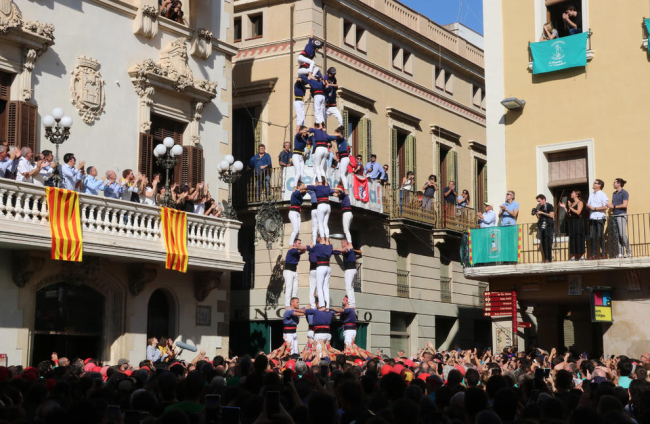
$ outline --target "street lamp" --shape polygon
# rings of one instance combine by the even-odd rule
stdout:
[[[219,174],[219,179],[228,184],[229,186],[228,203],[224,207],[224,216],[229,219],[236,220],[238,219],[235,210],[232,205],[232,184],[238,180],[241,176],[241,172],[243,169],[243,163],[239,161],[234,161],[234,157],[231,155],[226,155],[223,161],[221,161],[217,166]]]
[[[515,97],[511,97],[503,100],[501,102],[502,105],[509,110],[517,110],[521,109],[525,106],[526,102],[524,99],[519,99]]]
[[[59,145],[64,143],[70,137],[70,129],[72,125],[72,118],[68,116],[64,116],[64,111],[58,107],[52,110],[52,114],[43,117],[42,122],[45,128],[45,136],[51,143],[55,144],[55,167],[52,178],[54,186],[58,188],[60,183],[63,179],[60,174],[59,167]]]
[[[183,149],[181,145],[176,145],[171,137],[166,137],[163,141],[163,143],[156,146],[153,153],[156,158],[157,165],[162,167],[166,170],[165,193],[161,202],[163,207],[172,207],[173,203],[170,189],[169,178],[169,171],[175,167],[179,159],[183,153]]]

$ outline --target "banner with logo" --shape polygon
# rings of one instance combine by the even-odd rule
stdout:
[[[612,298],[610,290],[593,290],[591,294],[591,302],[592,322],[612,322]]]
[[[82,232],[80,224],[79,203],[78,193],[70,190],[51,187],[46,187],[46,193],[49,215],[51,238],[51,259],[78,262],[82,262],[83,247]]]
[[[494,227],[469,230],[469,251],[470,265],[493,263],[515,263],[519,260],[521,249],[521,226],[508,226],[504,227]]]
[[[530,47],[533,60],[533,74],[537,74],[551,72],[576,67],[582,67],[587,65],[587,51],[588,31],[583,33],[541,42],[531,43]]]
[[[376,212],[383,213],[383,208],[382,185],[376,180],[368,180],[368,192],[365,197],[369,201],[364,201],[356,198],[353,194],[353,175],[348,173],[348,187],[351,206]],[[295,167],[292,166],[283,168],[283,190],[282,197],[283,201],[290,201],[291,194],[295,186]],[[340,179],[338,170],[333,168],[328,168],[326,173],[329,187],[336,187]],[[305,175],[302,181],[308,186],[314,182],[314,174],[313,167],[309,167],[305,166],[304,171]],[[311,196],[307,193],[304,198],[305,201],[309,201]],[[338,198],[332,196],[329,201],[338,202]]]

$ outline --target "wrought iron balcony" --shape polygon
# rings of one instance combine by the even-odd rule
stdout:
[[[160,208],[156,207],[99,196],[80,194],[79,199],[84,253],[111,256],[109,257],[164,263],[166,255],[161,228]],[[32,184],[0,179],[0,247],[27,249],[49,249],[51,245],[49,218],[45,189]],[[241,222],[188,213],[188,239],[189,267],[212,268],[235,271],[243,270],[243,262],[238,249],[238,233]]]
[[[544,262],[539,235],[538,223],[521,224],[521,249],[518,263],[478,265],[472,266],[468,263],[464,263],[466,277],[484,278],[510,273],[519,275],[554,272],[585,272],[592,268],[602,271],[650,267],[650,213],[627,214],[626,223],[626,233],[631,250],[631,257],[627,257],[620,228],[615,217],[609,216],[605,224],[604,235],[604,252],[590,260],[596,254],[592,250],[592,240],[589,235],[589,220],[585,219],[580,223],[584,226],[581,238],[577,242],[578,246],[582,242],[585,260],[571,260],[572,256],[570,249],[571,237],[556,227],[553,236],[551,262]],[[466,252],[468,247],[467,240],[463,240],[462,250]],[[602,249],[602,243],[598,239],[598,249]]]

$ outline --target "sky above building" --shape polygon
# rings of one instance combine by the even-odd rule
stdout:
[[[459,22],[482,35],[483,35],[483,21],[482,0],[399,0],[400,2],[422,14],[428,17],[440,25],[444,25],[452,23]]]

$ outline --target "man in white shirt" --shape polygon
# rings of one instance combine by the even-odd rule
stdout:
[[[52,186],[49,182],[51,177],[54,172],[55,164],[50,163],[47,159],[45,159],[43,154],[38,154],[34,156],[35,163],[41,163],[41,167],[39,172],[33,176],[33,183],[38,186],[46,186],[44,185]]]
[[[485,228],[494,227],[496,220],[496,215],[491,204],[486,202],[484,203],[485,207],[485,213],[476,213],[479,218],[479,224],[480,228]]]
[[[16,158],[20,157],[20,152],[15,150],[8,152],[8,147],[0,144],[0,178],[5,178],[6,173],[11,173],[15,172],[17,164]]]
[[[590,234],[592,242],[592,255],[589,259],[605,259],[607,258],[605,246],[604,229],[606,218],[606,213],[608,206],[609,200],[607,196],[602,190],[604,183],[601,179],[596,179],[593,184],[594,192],[589,197],[587,204],[587,208],[590,212],[589,220],[590,226]],[[598,246],[600,240],[601,249],[600,256],[598,253]]]
[[[33,176],[39,173],[41,169],[41,162],[37,163],[33,162],[33,153],[30,147],[22,147],[21,152],[21,158],[19,159],[16,171],[16,181],[32,183],[34,182]]]
[[[83,178],[84,174],[83,168],[85,164],[85,161],[81,161],[77,167],[75,167],[76,163],[76,159],[73,153],[66,153],[64,156],[64,165],[62,165],[60,170],[61,174],[62,180],[60,184],[60,188],[76,191],[77,182]]]

